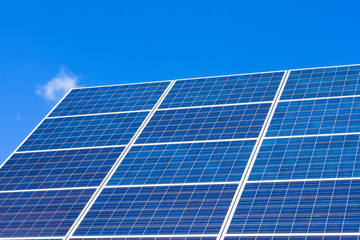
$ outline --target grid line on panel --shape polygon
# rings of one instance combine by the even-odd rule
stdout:
[[[305,100],[316,100],[329,99],[346,98],[350,98],[359,97],[360,95],[358,94],[359,95],[354,95],[338,96],[324,97],[308,98],[295,99],[279,100],[279,102],[293,102]]]
[[[164,108],[158,109],[162,111],[170,110],[187,109],[208,108],[206,107],[217,107],[234,106],[248,105],[257,104],[263,104],[267,103],[270,104],[273,102],[271,101],[259,101],[255,102],[251,102],[241,103],[223,104],[204,105],[198,106],[190,106],[180,107]]]
[[[257,236],[262,237],[281,236],[285,237],[290,236],[320,236],[318,237],[325,236],[360,236],[360,232],[351,232],[347,233],[341,232],[337,232],[333,233],[254,233],[248,234],[244,233],[240,234],[226,234],[226,236],[231,237],[243,236],[246,237],[255,237]]]
[[[217,238],[219,240],[224,240],[225,237],[235,212],[237,208],[238,202],[239,202],[252,168],[258,153],[267,131],[270,124],[276,108],[287,80],[289,76],[289,71],[286,71],[282,79],[275,96],[272,104],[269,110],[267,117],[259,134],[258,139],[256,143],[251,156],[249,160],[243,175],[236,191],[228,212],[221,229]]]
[[[70,148],[52,149],[40,150],[22,151],[18,151],[15,153],[29,153],[46,152],[60,151],[73,150],[81,150],[90,149],[111,148],[120,147],[124,147],[127,145],[108,145],[106,146],[102,146],[84,147]]]
[[[195,143],[200,143],[223,142],[239,141],[252,140],[257,140],[257,138],[234,138],[232,139],[228,139],[210,140],[206,140],[190,141],[172,142],[168,142],[150,143],[136,143],[132,146],[144,146],[161,145],[166,145],[177,144],[188,143],[186,144]]]
[[[75,236],[70,239],[70,240],[85,239],[113,239],[121,239],[125,240],[128,239],[132,239],[143,238],[150,239],[155,238],[152,240],[162,240],[160,239],[168,240],[172,240],[168,238],[183,240],[187,240],[182,238],[195,238],[210,237],[214,237],[216,239],[217,234],[178,234],[174,235],[166,234],[163,235],[112,235],[92,236]],[[198,240],[203,240],[201,239],[195,239]]]
[[[74,233],[77,228],[91,207],[99,196],[102,191],[105,187],[107,183],[110,179],[114,172],[120,164],[123,159],[125,156],[129,151],[143,130],[154,114],[156,110],[160,105],[163,100],[174,84],[176,82],[172,80],[162,95],[153,108],[144,120],[132,138],[129,142],[127,146],[119,157],[117,161],[110,170],[109,172],[101,184],[95,192],[92,197],[83,209],[81,213],[79,215],[77,219],[68,232],[64,239],[64,240],[68,240]]]

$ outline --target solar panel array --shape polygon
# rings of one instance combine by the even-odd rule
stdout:
[[[330,68],[321,68],[191,79],[75,89],[71,90],[6,161],[0,169],[0,239],[115,240],[293,240],[358,240],[360,227],[360,146],[360,114],[359,65]]]

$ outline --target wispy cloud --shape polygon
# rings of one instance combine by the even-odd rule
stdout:
[[[44,97],[46,100],[57,101],[61,99],[71,88],[78,87],[78,77],[76,76],[67,69],[64,67],[62,67],[57,75],[44,85],[42,86],[38,86],[36,90],[36,93],[40,96]]]

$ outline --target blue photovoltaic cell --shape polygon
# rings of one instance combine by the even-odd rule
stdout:
[[[228,232],[229,234],[276,233],[358,233],[360,225],[360,180],[341,180],[331,181],[326,181],[273,182],[261,183],[248,183],[245,187],[231,223]]]
[[[231,236],[225,237],[225,240],[359,240],[360,236],[352,235],[354,236],[349,235],[339,236],[333,235],[335,236],[330,236],[326,235],[328,236]]]
[[[72,238],[69,240],[216,240],[216,237],[162,237],[158,236],[160,237],[151,237],[133,238],[121,238],[117,237],[107,238]],[[358,240],[356,239],[348,239],[351,240]],[[340,240],[339,238],[338,240]]]
[[[236,184],[230,184],[226,185],[220,184],[218,185],[206,185],[142,187],[105,188],[95,202],[75,232],[75,236],[145,235],[196,234],[218,234],[225,216],[227,212],[237,186]]]
[[[290,136],[297,135],[320,134],[345,133],[360,132],[360,97],[349,97],[345,98],[324,99],[284,102],[279,102],[266,135],[267,137],[276,136]]]
[[[222,139],[253,138],[258,136],[268,112],[270,104],[251,104],[249,105],[226,106],[216,107],[192,108],[187,109],[165,110],[157,111],[141,133],[136,143],[178,142],[183,141],[215,140]]]
[[[0,191],[7,190],[39,189],[52,188],[77,187],[99,186],[102,181],[121,153],[124,148],[119,147],[117,148],[103,148],[89,149],[71,150],[21,153],[15,153],[5,164],[0,170]]]
[[[126,113],[88,116],[75,117],[55,118],[45,119],[43,123],[39,126],[23,144],[18,151],[40,150],[51,149],[74,148],[85,147],[102,146],[123,145],[128,143],[144,120],[148,114],[148,112],[134,112],[130,113]]]
[[[50,116],[52,117],[74,115],[88,114],[105,113],[127,111],[148,110],[152,109],[169,84],[171,82],[155,82],[151,83],[135,84],[114,86],[100,87],[77,89],[73,89],[59,105],[53,111]]]
[[[273,100],[284,73],[285,72],[269,72],[271,73],[238,75],[230,76],[217,77],[182,80],[178,80],[167,95],[160,107],[161,108],[187,107],[192,106],[198,106],[222,104],[247,103],[252,102],[271,101]]]
[[[360,64],[355,66],[350,66],[327,68],[322,68],[299,70],[291,71],[280,100],[296,99],[325,97],[342,96],[356,95],[360,94]]]
[[[360,177],[360,149],[359,145],[360,139],[360,135],[338,135],[334,136],[305,137],[293,138],[265,139],[258,154],[250,175],[249,180],[269,180],[292,179],[336,178],[341,178]]]
[[[22,192],[0,193],[0,238],[21,237],[41,237],[64,236],[68,231],[94,192],[94,189],[80,189],[78,190],[67,190],[35,191]]]
[[[217,142],[180,144],[156,145],[134,146],[126,156],[108,183],[108,185],[152,184],[177,183],[211,182],[240,181],[243,172],[246,166],[255,143],[254,139],[247,141]]]

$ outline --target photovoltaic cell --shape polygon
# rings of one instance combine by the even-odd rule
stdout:
[[[117,237],[107,238],[72,238],[69,240],[216,240],[216,237],[162,237],[158,236],[160,237],[151,237],[133,238],[134,237],[128,238],[121,238]],[[358,240],[356,239],[348,239],[351,240]]]
[[[243,172],[253,149],[255,141],[250,140],[248,141],[218,142],[198,143],[180,144],[156,145],[134,146],[126,156],[108,183],[108,185],[152,184],[175,183],[219,182],[226,181],[240,181]]]
[[[82,209],[95,191],[92,189],[80,189],[76,190],[61,190],[20,192],[0,193],[0,238],[23,237],[41,237],[64,236],[76,219]]]
[[[360,236],[352,235],[354,236],[343,235],[345,236],[341,236],[333,235],[335,236],[330,236],[326,235],[328,236],[231,236],[225,237],[225,240],[359,240]]]
[[[0,170],[0,191],[9,190],[42,189],[52,188],[79,187],[98,186],[102,181],[108,172],[120,155],[124,148],[119,146],[118,148],[103,148],[89,149],[71,150],[55,151],[37,152],[15,153],[5,164]]]
[[[251,104],[249,105],[226,106],[168,110],[161,110],[156,112],[139,137],[136,143],[178,142],[183,141],[215,140],[222,139],[251,138],[258,136],[268,112],[270,104]]]
[[[105,146],[120,145],[127,144],[133,136],[148,114],[148,112],[132,112],[130,113],[126,113],[102,115],[86,116],[75,117],[55,118],[45,119],[44,121],[23,144],[18,151],[40,150],[70,148],[84,147]]]
[[[228,231],[229,234],[240,234],[245,233],[249,234],[260,233],[358,233],[360,225],[360,180],[341,180],[329,181],[289,182],[248,183],[243,192]]]
[[[285,72],[271,72],[272,73],[238,75],[219,77],[204,78],[185,80],[178,80],[172,88],[162,103],[160,108],[168,108],[181,107],[198,106],[222,104],[245,103],[252,102],[271,101],[273,100],[284,73]]]
[[[360,64],[355,66],[351,66],[328,68],[322,68],[299,70],[291,71],[285,87],[281,96],[281,100],[295,99],[312,98],[326,97],[343,96],[356,95],[360,94]]]
[[[360,177],[360,154],[359,139],[360,135],[339,135],[334,136],[310,137],[271,139],[264,140],[254,164],[249,180],[268,180],[291,179],[337,178],[343,178]]]
[[[152,83],[134,84],[103,87],[99,87],[78,89],[73,89],[67,96],[53,111],[50,115],[51,117],[62,116],[88,114],[107,113],[114,112],[127,111],[148,110],[152,109],[169,84],[171,82],[154,82]]]
[[[91,208],[75,232],[75,236],[145,235],[184,234],[207,234],[218,233],[228,209],[237,186],[236,184],[221,185],[177,186],[171,186],[119,188],[105,188]]]
[[[267,137],[276,136],[292,136],[297,135],[320,134],[345,133],[360,132],[360,97],[349,97],[347,98],[339,98],[329,99],[311,100],[284,102],[279,102],[266,135]]]

